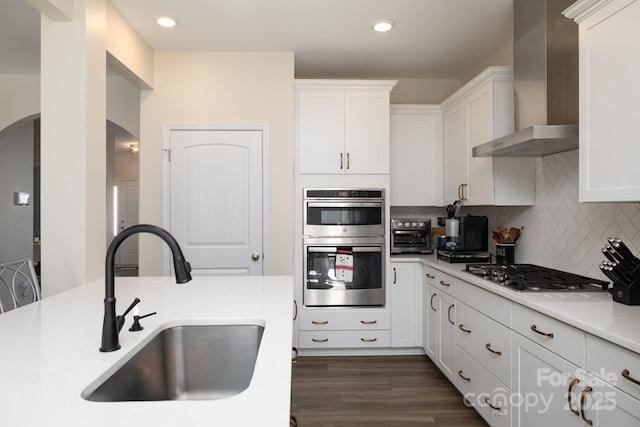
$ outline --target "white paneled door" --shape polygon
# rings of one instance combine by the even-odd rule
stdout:
[[[186,259],[191,263],[193,275],[263,275],[263,174],[262,170],[263,132],[259,130],[195,130],[170,130],[170,230],[182,247]]]
[[[118,233],[127,228],[138,223],[139,191],[139,180],[117,179],[118,193],[117,231]],[[122,266],[129,267],[138,266],[138,235],[133,235],[122,242],[116,254],[116,264]]]

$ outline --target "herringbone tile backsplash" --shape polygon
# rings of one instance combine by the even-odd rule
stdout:
[[[640,203],[578,203],[578,149],[536,159],[536,205],[531,207],[462,207],[460,214],[488,215],[490,231],[501,225],[508,227],[524,227],[516,248],[516,262],[537,264],[606,280],[597,267],[604,258],[600,250],[606,243],[607,237],[619,237],[640,257]],[[392,215],[426,215],[432,219],[432,225],[436,224],[435,217],[446,216],[444,208],[422,207],[392,207]],[[490,239],[490,251],[495,252],[494,242]]]

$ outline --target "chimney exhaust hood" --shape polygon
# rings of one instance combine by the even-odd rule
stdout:
[[[542,156],[578,149],[578,27],[576,23],[563,16],[562,12],[576,0],[514,0],[514,36],[513,49],[515,126],[516,132],[477,146],[473,148],[473,157],[514,156]]]

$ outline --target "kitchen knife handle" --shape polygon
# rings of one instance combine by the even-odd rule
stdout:
[[[628,369],[624,369],[621,373],[622,376],[626,379],[638,385],[640,385],[640,381],[632,377],[631,378],[630,372]]]
[[[535,325],[531,325],[530,329],[534,332],[541,335],[551,338],[554,338],[554,334],[552,333],[546,333],[538,330],[536,325],[534,324]]]

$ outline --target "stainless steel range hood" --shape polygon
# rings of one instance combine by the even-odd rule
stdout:
[[[514,50],[513,55],[514,73],[515,133],[496,139],[473,148],[473,157],[514,156],[542,156],[578,149],[578,28],[576,23],[562,16],[562,12],[576,0],[514,0]]]

